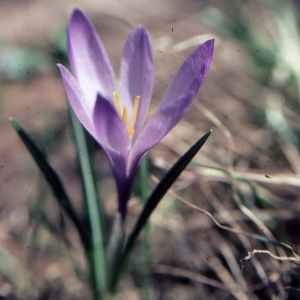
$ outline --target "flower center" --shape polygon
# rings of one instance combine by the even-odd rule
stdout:
[[[128,133],[131,140],[134,134],[134,127],[136,122],[138,109],[140,98],[140,96],[136,96],[135,99],[134,104],[132,117],[130,126],[128,120],[128,110],[127,106],[124,106],[122,111],[121,109],[119,97],[119,95],[117,92],[113,92],[114,104],[116,109],[123,121],[128,131]]]

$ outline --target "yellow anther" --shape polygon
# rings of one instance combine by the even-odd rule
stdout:
[[[134,103],[133,109],[133,113],[131,119],[131,125],[129,126],[128,114],[128,110],[127,106],[124,106],[122,112],[120,104],[119,96],[117,92],[113,92],[114,104],[116,108],[116,109],[123,121],[127,129],[130,138],[131,140],[133,136],[135,131],[134,130],[135,125],[137,118],[138,108],[139,106],[140,96],[136,96]]]
[[[134,134],[134,129],[130,126],[126,129],[128,129],[128,133],[131,140]]]
[[[126,106],[124,106],[123,111],[122,118],[127,128],[128,128],[128,110]]]
[[[116,108],[116,109],[120,116],[122,116],[121,111],[120,102],[118,92],[113,92],[114,104]]]
[[[131,127],[134,128],[137,118],[138,108],[139,106],[140,96],[136,96],[134,103],[133,114],[131,123]]]

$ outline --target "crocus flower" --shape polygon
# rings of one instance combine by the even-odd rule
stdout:
[[[209,70],[214,48],[214,40],[208,40],[197,48],[185,61],[172,81],[163,98],[160,105],[148,123],[144,124],[151,99],[154,73],[152,49],[148,32],[141,26],[136,27],[129,36],[126,42],[121,61],[120,74],[120,94],[117,91],[114,73],[106,52],[96,31],[89,19],[79,10],[75,10],[72,15],[68,27],[67,45],[69,59],[73,75],[63,66],[58,64],[62,77],[65,90],[71,106],[79,120],[100,145],[106,154],[112,168],[117,183],[119,210],[124,221],[126,213],[127,202],[129,198],[132,185],[139,163],[148,150],[161,140],[181,119],[188,111]]]

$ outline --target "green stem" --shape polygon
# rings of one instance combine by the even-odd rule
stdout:
[[[150,237],[150,224],[147,222],[144,228],[143,243],[142,249],[143,253],[143,257],[144,261],[143,261],[145,273],[144,278],[144,300],[151,300],[155,299],[154,294],[152,287],[152,282],[150,273],[151,263]],[[144,205],[146,204],[148,197],[148,192],[149,188],[148,183],[149,174],[148,169],[148,161],[146,156],[142,161],[140,167],[139,172],[140,178],[140,193],[141,199]]]
[[[93,174],[94,174],[92,158],[91,159],[84,130],[82,126],[72,111],[70,110],[72,125],[73,125],[75,141],[76,145],[81,173],[87,211],[89,223],[91,231],[91,240],[92,249],[90,250],[89,257],[92,273],[95,292],[95,299],[101,299],[106,287],[106,255],[104,246],[103,221],[103,215],[102,215],[98,199],[97,190],[97,186],[95,182]]]

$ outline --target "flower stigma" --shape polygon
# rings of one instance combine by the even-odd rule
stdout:
[[[129,125],[128,116],[128,110],[127,106],[124,106],[122,111],[121,108],[120,103],[119,96],[118,92],[113,92],[114,104],[116,109],[118,113],[122,119],[127,129],[130,139],[131,140],[134,134],[134,129],[137,118],[138,109],[140,98],[140,96],[136,96],[134,102],[133,112],[131,121],[131,125]]]

